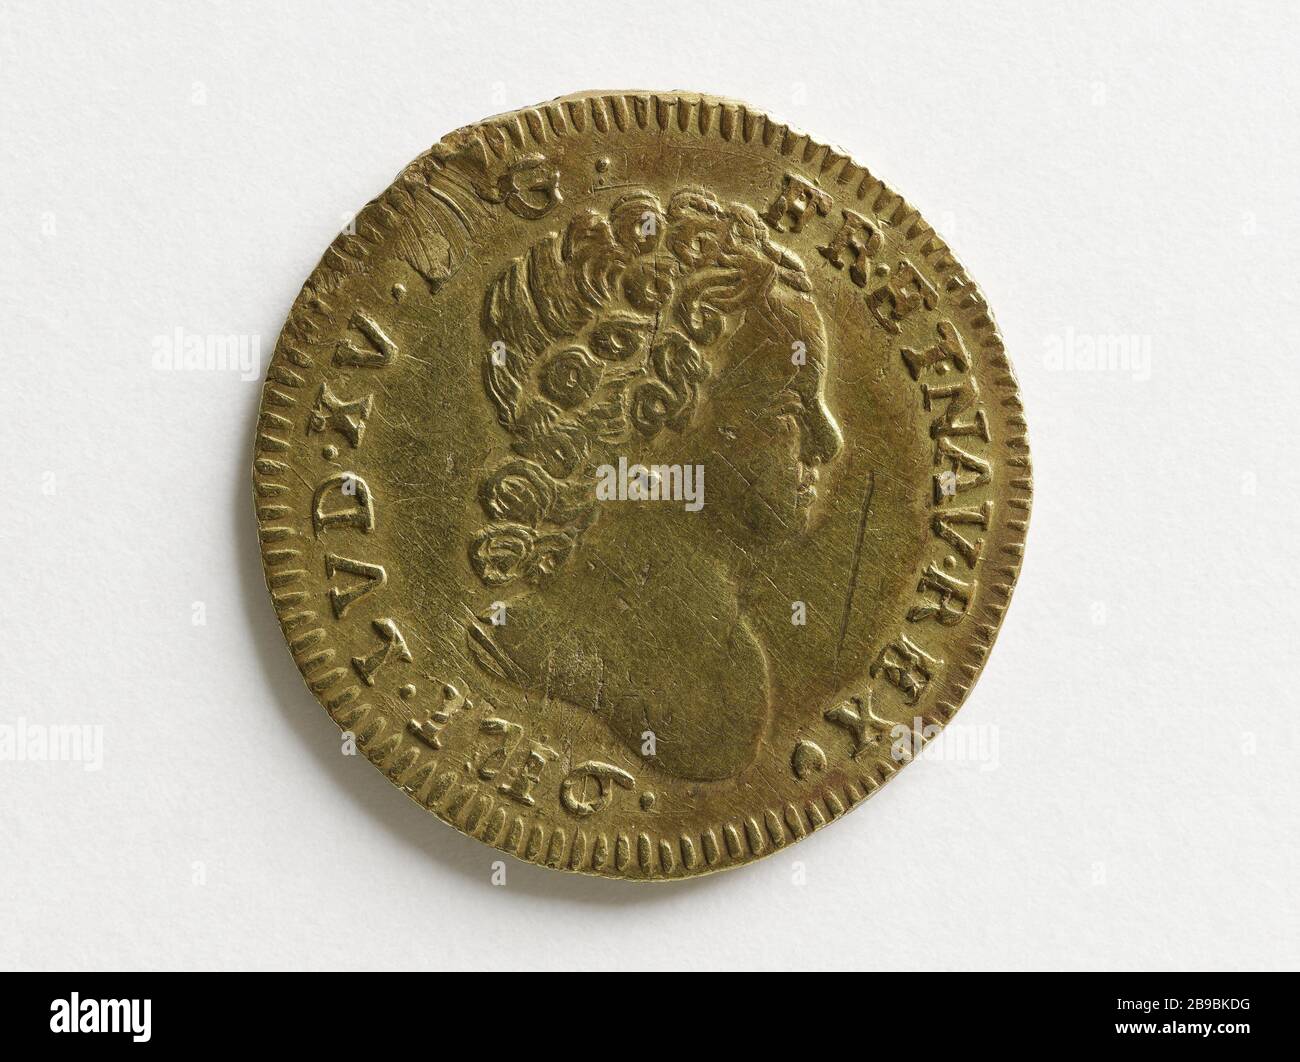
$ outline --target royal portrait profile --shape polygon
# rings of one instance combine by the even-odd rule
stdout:
[[[500,432],[498,454],[476,485],[481,524],[466,547],[472,570],[500,607],[467,624],[469,650],[484,672],[527,693],[600,718],[619,742],[673,776],[705,782],[733,777],[752,761],[771,719],[773,694],[768,653],[746,611],[746,584],[762,576],[773,551],[809,533],[820,472],[842,448],[841,432],[825,396],[831,353],[810,277],[799,258],[775,242],[757,212],[688,187],[663,200],[644,192],[623,195],[606,210],[580,210],[560,230],[545,233],[490,280],[483,302],[483,389]],[[683,505],[598,491],[601,474],[631,468],[668,470],[695,493]]]

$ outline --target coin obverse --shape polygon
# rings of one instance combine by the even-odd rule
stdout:
[[[918,212],[850,157],[739,102],[684,92],[589,92],[489,119],[452,133],[414,161],[332,244],[296,299],[269,364],[258,424],[252,480],[270,597],[299,670],[344,737],[409,797],[460,831],[519,858],[554,868],[638,880],[673,880],[735,867],[780,850],[848,812],[890,780],[959,709],[989,653],[1018,573],[1030,506],[1030,462],[1016,382],[984,297]]]

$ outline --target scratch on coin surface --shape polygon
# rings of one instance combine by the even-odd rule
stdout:
[[[835,661],[838,662],[848,627],[859,572],[861,556],[871,503],[874,491],[874,472],[869,472],[868,483],[861,511],[850,569],[848,584],[840,628],[835,651]]]

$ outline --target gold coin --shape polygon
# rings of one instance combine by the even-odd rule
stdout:
[[[1017,386],[986,302],[945,244],[907,203],[848,156],[740,102],[689,93],[590,92],[503,115],[454,132],[410,164],[331,246],[296,300],[268,368],[256,443],[253,485],[268,587],[295,662],[344,737],[409,797],[449,824],[501,851],[557,869],[644,880],[678,879],[741,865],[789,845],[854,808],[893,777],[959,709],[991,648],[1018,572],[1030,503],[1030,464]]]

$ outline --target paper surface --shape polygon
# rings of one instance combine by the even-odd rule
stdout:
[[[1300,773],[1296,771],[1297,463],[1289,451],[1298,378],[1297,11],[1292,5],[908,4],[519,5],[8,4],[0,28],[0,198],[5,562],[0,725],[89,727],[102,738],[101,761],[0,761],[0,899],[8,913],[0,947],[3,968],[1268,968],[1296,966]],[[580,89],[681,87],[741,98],[842,147],[915,204],[986,292],[1021,380],[1037,493],[1022,576],[990,663],[954,725],[975,743],[915,765],[844,821],[751,867],[682,885],[638,886],[558,874],[512,860],[456,833],[407,801],[363,759],[341,756],[338,733],[292,666],[263,588],[249,495],[252,432],[262,372],[294,295],[336,232],[414,156],[458,125]],[[178,335],[243,337],[255,371],[175,371],[165,360]],[[506,885],[491,884],[496,859],[506,859]]]

